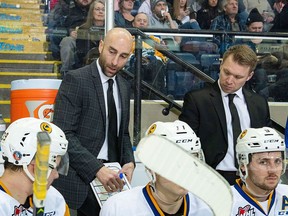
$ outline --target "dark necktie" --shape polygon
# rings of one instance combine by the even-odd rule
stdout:
[[[237,94],[230,94],[228,95],[229,101],[229,108],[231,113],[232,121],[233,137],[233,141],[235,146],[236,144],[237,139],[241,132],[240,120],[239,117],[237,109],[233,101],[233,100],[236,95]]]
[[[236,167],[238,166],[236,157],[235,148],[237,139],[241,132],[241,128],[240,121],[237,109],[233,101],[233,100],[236,95],[237,94],[230,94],[228,95],[229,101],[229,107],[231,114],[232,121],[233,139],[235,157],[235,163]]]
[[[107,98],[108,110],[108,160],[111,162],[120,161],[118,160],[119,154],[118,145],[117,138],[118,140],[117,133],[117,113],[114,99],[113,94],[113,83],[114,83],[113,79],[109,79],[108,82]]]

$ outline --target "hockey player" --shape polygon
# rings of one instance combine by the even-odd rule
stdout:
[[[147,170],[151,177],[151,181],[145,186],[139,186],[132,189],[117,194],[109,198],[104,204],[100,212],[100,216],[131,215],[181,215],[206,216],[213,215],[209,207],[200,199],[183,188],[159,175],[151,170]],[[178,120],[174,122],[156,122],[150,126],[146,133],[147,137],[151,134],[162,136],[178,145],[190,153],[203,160],[204,158],[201,148],[201,144],[199,139],[191,128],[185,123]],[[171,159],[170,163],[176,163]]]
[[[285,162],[286,157],[284,141],[274,129],[266,127],[256,129],[250,128],[241,133],[237,140],[236,150],[239,167],[239,172],[241,179],[236,180],[236,184],[232,186],[233,196],[233,206],[231,215],[236,216],[261,216],[288,215],[288,185],[279,184],[281,175],[285,172],[286,165]]]
[[[33,203],[32,199],[33,187],[33,183],[35,179],[35,171],[36,165],[35,160],[35,156],[37,149],[37,132],[46,131],[50,136],[51,142],[50,146],[49,163],[47,182],[47,189],[46,198],[44,202],[44,210],[43,215],[70,216],[69,209],[62,195],[51,185],[54,179],[58,178],[58,173],[67,174],[68,160],[66,153],[68,145],[65,135],[60,128],[53,124],[36,118],[29,117],[17,120],[9,126],[2,137],[1,143],[2,153],[1,157],[5,160],[4,164],[5,170],[3,175],[0,179],[0,216],[26,216],[33,215]]]

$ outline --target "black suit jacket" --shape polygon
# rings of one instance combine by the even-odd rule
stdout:
[[[208,164],[214,168],[222,161],[226,154],[228,148],[227,127],[225,113],[220,90],[217,81],[210,86],[195,92],[190,92],[185,95],[183,107],[179,119],[186,122],[195,132],[199,136],[207,164]],[[262,96],[243,88],[243,93],[246,101],[251,123],[251,127],[256,128],[267,126],[271,126],[269,107],[267,101]]]
[[[62,176],[54,182],[54,186],[63,194],[69,206],[74,209],[79,208],[87,197],[88,187],[90,187],[89,183],[94,179],[96,173],[103,165],[97,158],[105,139],[106,115],[104,95],[100,76],[97,67],[95,60],[93,63],[77,70],[71,71],[65,75],[60,87],[56,98],[54,120],[52,121],[64,131],[69,142],[68,146],[68,150],[70,161],[68,176]],[[128,129],[130,110],[130,86],[128,82],[118,74],[115,79],[118,85],[121,102],[121,119],[118,142],[120,150],[120,161],[117,161],[122,165],[130,162],[134,162],[134,158]]]

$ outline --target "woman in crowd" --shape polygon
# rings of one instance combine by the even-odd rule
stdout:
[[[187,4],[187,0],[174,0],[173,5],[173,18],[177,23],[179,26],[185,23],[190,20],[189,16],[190,12],[190,9]]]
[[[134,17],[132,14],[132,12],[134,5],[135,0],[119,0],[119,10],[114,12],[116,13],[114,15],[114,20],[115,26],[119,27],[128,28],[133,28],[132,23],[134,19]]]
[[[104,34],[105,14],[105,0],[95,0],[91,5],[88,12],[87,21],[81,26],[79,28],[77,33],[78,33],[76,42],[76,46],[77,54],[79,61],[79,66],[81,66],[85,65],[91,56],[87,56],[87,54],[91,50],[97,50],[96,54],[97,56],[98,50],[99,42],[102,38]]]

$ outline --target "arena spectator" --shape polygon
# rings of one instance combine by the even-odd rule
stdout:
[[[71,0],[69,5],[63,3],[63,8],[55,7],[53,15],[49,20],[48,27],[53,30],[50,39],[52,55],[56,59],[62,60],[60,57],[60,43],[64,37],[69,36],[76,39],[77,35],[76,28],[83,24],[86,20],[90,4],[91,4],[92,0]],[[58,29],[64,32],[59,35],[54,32]]]
[[[190,19],[189,15],[190,13],[190,7],[188,7],[187,0],[174,0],[173,3],[173,18],[177,23],[180,26],[185,23],[189,21]]]
[[[178,26],[176,22],[172,19],[171,15],[168,11],[167,3],[166,0],[156,0],[152,2],[151,6],[152,12],[152,16],[149,17],[149,28],[168,29],[178,29]],[[171,50],[174,50],[173,46],[178,45],[181,41],[181,37],[170,37],[172,36],[164,37],[163,35],[162,39],[166,42],[168,46],[170,46]],[[169,43],[172,38],[172,44],[168,44]],[[178,44],[175,44],[176,41]]]
[[[255,1],[247,0],[243,0],[243,2],[245,6],[248,13],[250,13],[252,9],[257,8],[260,13],[263,17],[264,21],[264,31],[269,31],[272,26],[272,25],[275,15],[272,8],[267,0],[261,0]]]
[[[216,0],[204,0],[202,3],[201,9],[197,11],[197,20],[201,29],[210,29],[211,21],[212,23],[213,19],[219,15],[220,15],[221,11],[220,5],[220,1]]]
[[[132,14],[132,12],[134,5],[135,0],[119,0],[119,10],[114,12],[116,13],[114,15],[114,20],[115,26],[120,27],[127,28],[131,28],[133,27],[132,23],[134,19],[134,17]]]
[[[224,14],[215,17],[211,24],[210,29],[213,30],[234,31],[245,31],[246,29],[246,24],[245,26],[246,19],[243,23],[238,17],[238,0],[223,0],[222,3]],[[220,36],[215,36],[214,38],[215,44],[216,42],[219,48],[220,46],[220,52],[222,55],[233,42],[233,38],[229,36],[226,35],[224,41],[222,41]]]
[[[286,0],[276,0],[276,2],[274,4],[274,8],[278,13],[275,18],[274,23],[270,31],[275,32],[287,32],[288,26],[288,1]]]
[[[165,88],[166,84],[165,83],[165,66],[167,59],[162,53],[156,50],[151,46],[143,40],[142,45],[142,65],[141,69],[142,75],[142,79],[156,89],[162,92],[162,93],[166,93]],[[138,13],[135,17],[133,23],[133,27],[140,28],[147,28],[149,23],[148,16],[143,13]],[[135,68],[135,57],[134,53],[135,49],[135,41],[133,44],[132,54],[130,58],[130,65],[129,70],[134,72]],[[153,39],[155,44],[161,44],[161,38],[157,37],[151,35],[149,40]],[[142,98],[147,99],[154,99],[154,95],[144,93]]]
[[[98,48],[100,40],[102,40],[104,35],[105,13],[105,0],[95,0],[91,5],[88,13],[87,20],[84,24],[80,26],[77,32],[76,47],[77,54],[78,58],[78,62],[79,66],[82,66],[91,62],[91,60],[98,57]],[[95,51],[97,52],[93,52],[93,50]]]

